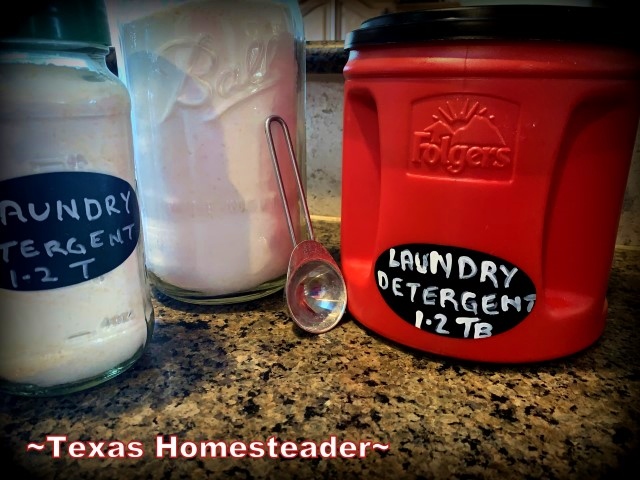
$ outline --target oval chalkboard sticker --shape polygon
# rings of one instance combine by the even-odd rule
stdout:
[[[0,181],[0,289],[33,291],[54,289],[81,283],[108,273],[123,263],[131,254],[137,245],[140,233],[140,217],[138,201],[133,187],[126,180],[106,174],[87,172],[56,172],[26,176]]]
[[[482,252],[451,246],[427,244],[403,244],[383,251],[376,261],[374,274],[377,287],[384,300],[397,315],[417,328],[434,334],[461,339],[478,339],[490,337],[504,332],[514,327],[524,320],[534,307],[536,299],[536,288],[529,276],[516,266],[502,259]]]

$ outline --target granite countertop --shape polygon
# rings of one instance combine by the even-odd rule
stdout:
[[[1,455],[5,468],[11,465],[22,474],[14,478],[96,479],[172,478],[373,478],[493,478],[508,479],[541,478],[576,479],[621,477],[626,472],[637,479],[640,438],[640,295],[640,251],[618,250],[610,282],[608,325],[603,336],[594,346],[569,358],[534,365],[514,366],[491,366],[446,359],[402,348],[366,330],[347,314],[339,326],[323,335],[305,334],[288,318],[282,293],[241,305],[222,307],[189,306],[158,295],[154,299],[156,327],[151,344],[137,364],[120,376],[94,389],[62,397],[34,398],[0,396]],[[370,449],[366,458],[187,458],[155,458],[157,437],[168,443],[173,434],[177,445],[210,441],[288,441],[347,442],[370,441],[390,445],[387,451]],[[43,442],[48,434],[66,436],[68,441],[141,442],[142,452],[140,458],[72,458],[63,450],[61,458],[53,458],[49,445],[43,452],[25,450],[28,442]],[[316,222],[317,236],[338,259],[339,224]]]
[[[344,41],[308,41],[306,44],[306,70],[307,74],[318,74],[325,73],[342,74],[343,69],[347,61],[348,53],[344,48]]]

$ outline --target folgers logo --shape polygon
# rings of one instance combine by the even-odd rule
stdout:
[[[463,101],[459,100],[448,100],[430,108],[433,121],[421,130],[413,132],[412,152],[410,165],[412,173],[458,176],[506,180],[511,177],[513,162],[513,150],[510,142],[503,134],[502,129],[513,131],[513,126],[506,128],[500,124],[495,115],[491,114],[489,108],[478,101],[472,101],[468,98]],[[513,110],[512,104],[507,104],[507,110]]]

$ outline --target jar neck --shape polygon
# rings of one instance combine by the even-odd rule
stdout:
[[[106,57],[110,49],[104,45],[75,42],[43,41],[19,39],[21,40],[4,40],[0,42],[0,62],[53,64],[63,66],[72,66],[80,68],[85,68],[98,65],[106,67]]]

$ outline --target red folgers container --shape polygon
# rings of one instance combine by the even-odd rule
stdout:
[[[588,7],[526,6],[496,6],[443,9],[386,15],[366,21],[346,39],[349,58],[345,68],[341,256],[348,292],[350,312],[360,323],[383,336],[410,347],[446,356],[480,361],[514,363],[551,359],[574,353],[592,344],[603,332],[607,310],[606,293],[620,212],[640,114],[640,59],[628,46],[638,44],[629,36],[633,29],[628,14]]]

